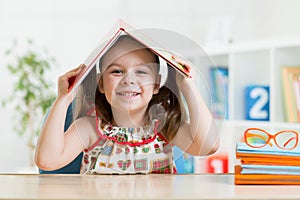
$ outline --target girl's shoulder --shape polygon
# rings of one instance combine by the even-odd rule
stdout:
[[[95,116],[85,116],[81,117],[75,120],[74,123],[78,124],[76,125],[87,126],[95,126],[96,118]]]

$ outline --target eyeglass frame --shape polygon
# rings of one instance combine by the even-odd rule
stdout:
[[[256,148],[262,148],[266,146],[267,144],[271,144],[273,143],[269,143],[272,138],[277,147],[284,150],[291,150],[296,148],[299,142],[299,133],[297,131],[291,130],[282,130],[278,132],[274,133],[276,134],[271,134],[265,130],[260,128],[249,128],[244,131],[244,141],[249,147]],[[267,135],[268,137],[264,145],[260,146],[254,146],[250,144],[247,142],[247,138],[246,133],[250,130],[261,131]],[[275,139],[278,135],[283,133],[284,132],[290,132],[295,133],[296,138],[296,142],[294,146],[291,148],[283,148],[279,145],[278,144],[276,139]],[[289,142],[290,140],[286,141]],[[291,139],[293,139],[292,137]]]

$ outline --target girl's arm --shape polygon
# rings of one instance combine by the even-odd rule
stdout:
[[[172,143],[191,155],[203,156],[208,155],[213,153],[217,150],[219,146],[220,130],[218,130],[214,121],[213,117],[201,95],[195,83],[195,74],[190,78],[185,77],[178,73],[176,75],[176,81],[179,89],[182,93],[187,103],[190,119],[190,123],[184,122],[180,126],[176,135],[172,142]]]
[[[78,68],[74,69],[59,77],[58,84],[58,94],[56,99],[43,126],[42,126],[37,145],[35,155],[35,161],[38,167],[44,170],[54,170],[60,168],[64,166],[73,160],[84,148],[82,143],[87,144],[84,137],[80,138],[77,127],[88,126],[87,120],[78,120],[70,126],[70,128],[64,134],[64,123],[68,106],[72,102],[74,94],[68,92],[69,84],[68,80],[73,77],[79,74],[83,66],[79,66]]]

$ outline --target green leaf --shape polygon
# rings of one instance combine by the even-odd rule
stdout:
[[[2,106],[6,106],[10,104],[14,105],[14,111],[15,115],[13,119],[15,123],[14,129],[19,136],[30,134],[28,138],[34,138],[33,135],[37,135],[39,132],[38,128],[41,120],[40,116],[44,115],[52,104],[55,98],[55,95],[51,87],[55,84],[46,80],[49,71],[53,69],[55,59],[49,55],[47,50],[42,49],[32,50],[33,43],[31,39],[27,39],[28,48],[21,56],[18,52],[18,43],[16,39],[13,43],[11,48],[5,50],[5,56],[14,61],[13,63],[8,63],[5,65],[10,73],[15,79],[11,95],[1,102]],[[27,143],[32,145],[32,140]]]

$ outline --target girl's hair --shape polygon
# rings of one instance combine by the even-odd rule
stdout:
[[[177,97],[181,97],[180,96],[177,85],[175,80],[176,76],[176,72],[172,67],[168,66],[168,76],[165,85],[160,88],[158,93],[154,94],[148,105],[147,112],[151,106],[157,104],[161,104],[165,108],[166,112],[166,118],[165,123],[160,132],[161,132],[168,141],[172,140],[176,134],[181,123],[181,109],[179,101]],[[76,99],[76,111],[75,115],[77,119],[78,118],[85,115],[86,111],[90,108],[92,97],[94,97],[94,102],[95,108],[98,114],[101,119],[101,126],[104,127],[107,123],[111,123],[113,121],[113,117],[111,107],[104,94],[99,91],[97,84],[95,83],[97,79],[96,74],[96,67],[95,67],[84,80],[79,92]],[[159,59],[157,55],[152,52],[146,47],[137,41],[126,35],[122,35],[113,46],[120,42],[120,41],[133,42],[140,46],[142,45],[142,49],[145,49],[151,52],[155,57],[155,62],[159,65]],[[101,72],[101,58],[99,65]],[[91,85],[96,85],[95,88]],[[148,120],[150,120],[149,115],[148,116]]]
[[[72,104],[73,118],[74,120],[79,118],[82,117],[86,116],[89,111],[95,108],[95,103],[94,105],[95,97],[95,92],[97,89],[97,76],[96,67],[95,65],[92,69],[82,82],[78,88],[76,94],[76,96]]]

